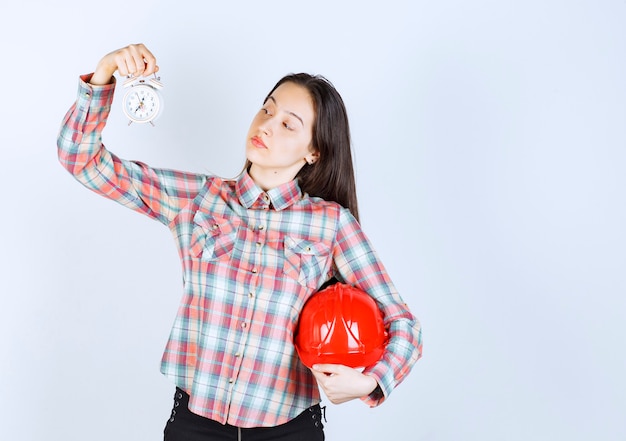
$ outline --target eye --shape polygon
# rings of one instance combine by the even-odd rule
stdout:
[[[261,110],[261,114],[262,113],[266,115],[271,115],[271,113],[269,109],[265,107],[264,106]]]
[[[292,131],[294,130],[293,126],[291,126],[289,122],[283,122],[283,126],[288,130]]]

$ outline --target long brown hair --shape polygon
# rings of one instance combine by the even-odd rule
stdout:
[[[359,220],[355,178],[351,148],[351,139],[347,113],[343,100],[331,82],[322,76],[304,73],[288,74],[278,81],[265,98],[264,103],[281,84],[288,82],[294,83],[307,89],[314,103],[315,119],[312,136],[313,148],[319,152],[319,158],[312,164],[305,164],[296,176],[301,189],[311,196],[321,197],[325,200],[336,202],[349,210],[355,218]],[[246,161],[246,168],[250,167],[250,162]]]

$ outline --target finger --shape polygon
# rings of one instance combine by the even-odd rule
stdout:
[[[126,62],[130,73],[136,76],[142,76],[145,69],[145,64],[144,59],[142,53],[142,48],[138,45],[128,45],[126,53]]]
[[[311,369],[311,371],[313,375],[319,383],[322,383],[324,380],[326,376],[326,374],[322,372],[319,372],[315,370]]]
[[[141,54],[145,69],[144,71],[144,75],[147,76],[157,72],[158,71],[158,67],[156,63],[156,57],[143,45]]]
[[[125,76],[134,75],[135,71],[134,65],[130,64],[126,58],[122,59],[118,65],[118,70],[121,75]]]
[[[141,44],[132,45],[128,48],[131,49],[132,59],[135,66],[135,75],[140,76],[138,75],[146,76],[150,75],[156,72],[156,57],[152,53],[145,45]]]
[[[115,53],[114,57],[115,61],[115,64],[120,75],[127,76],[135,73],[136,69],[135,65],[132,59],[132,56],[129,51],[125,48]]]
[[[345,366],[334,364],[317,364],[312,366],[313,370],[318,372],[327,374],[328,375],[335,374],[339,374],[343,368]]]
[[[144,71],[144,63],[140,59],[141,57],[138,51],[134,45],[130,45],[121,49],[120,49],[114,53],[114,60],[119,74],[124,76],[133,75],[139,76]]]

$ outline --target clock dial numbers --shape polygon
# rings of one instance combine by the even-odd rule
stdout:
[[[124,96],[123,107],[124,112],[130,120],[129,124],[133,122],[140,123],[151,122],[156,118],[162,109],[162,100],[159,95],[157,90],[153,87],[146,84],[136,84],[131,86]],[[157,84],[162,87],[161,83]]]
[[[142,89],[143,90],[136,91],[129,96],[126,103],[127,107],[127,111],[131,113],[136,119],[144,120],[148,118],[156,112],[158,108],[154,93],[150,90]]]

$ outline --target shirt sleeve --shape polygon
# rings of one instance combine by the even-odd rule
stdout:
[[[123,160],[107,150],[102,143],[102,132],[106,124],[114,94],[115,82],[102,86],[95,86],[88,83],[92,74],[80,76],[77,100],[68,111],[63,120],[57,140],[58,154],[59,161],[78,181],[91,190],[167,225],[187,203],[195,197],[206,183],[206,176],[163,169],[154,169],[140,162]]]
[[[378,256],[356,220],[347,210],[343,209],[340,216],[337,240],[333,250],[334,263],[339,273],[345,282],[365,291],[375,299],[384,316],[384,322],[389,334],[388,343],[381,359],[375,364],[365,369],[363,373],[374,377],[380,387],[368,396],[361,398],[364,402],[372,407],[381,404],[394,388],[403,381],[422,354],[421,324],[412,313],[395,288]]]

